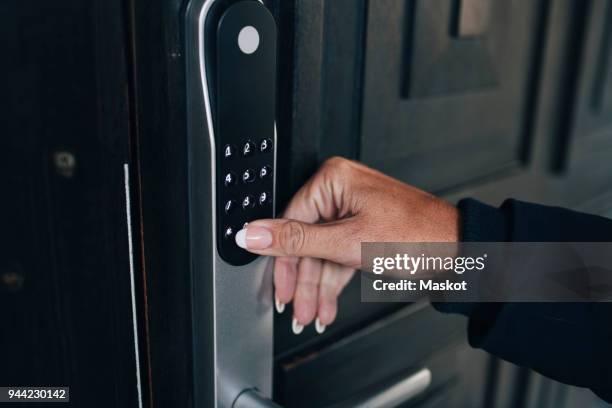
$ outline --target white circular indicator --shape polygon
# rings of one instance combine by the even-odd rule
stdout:
[[[254,53],[258,49],[260,41],[260,37],[258,31],[252,26],[246,26],[239,31],[238,40],[238,44],[240,49],[243,53],[248,55]]]

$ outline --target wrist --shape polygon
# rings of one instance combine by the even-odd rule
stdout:
[[[437,203],[434,215],[437,227],[436,236],[436,242],[459,242],[461,238],[460,236],[461,214],[457,207],[445,201],[437,199]]]

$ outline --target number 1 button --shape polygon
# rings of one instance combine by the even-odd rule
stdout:
[[[235,153],[235,147],[229,144],[225,146],[224,151],[224,158],[226,159],[230,159],[234,157]]]

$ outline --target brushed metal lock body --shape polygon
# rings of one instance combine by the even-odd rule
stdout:
[[[234,235],[247,221],[274,216],[276,157],[276,24],[271,14],[262,3],[256,0],[192,0],[187,7],[185,43],[188,127],[189,208],[193,299],[194,406],[219,407],[233,407],[240,395],[249,395],[253,390],[262,395],[270,395],[272,386],[273,337],[272,264],[270,258],[258,257],[243,250],[235,244]]]

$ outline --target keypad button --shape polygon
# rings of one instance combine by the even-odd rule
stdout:
[[[235,184],[236,181],[236,177],[234,173],[232,172],[230,172],[226,174],[224,178],[224,185],[227,187],[229,187]]]
[[[226,159],[230,159],[234,158],[236,150],[235,146],[227,144],[224,148],[224,152],[223,152],[225,160]]]
[[[226,214],[230,214],[234,209],[236,205],[234,200],[228,200],[225,205],[224,208],[224,210]]]
[[[255,204],[254,199],[252,196],[248,195],[244,197],[242,201],[242,207],[245,211],[246,210],[254,207]]]
[[[265,166],[260,169],[259,174],[260,179],[266,179],[270,177],[272,171],[270,166]]]
[[[256,147],[254,143],[250,141],[248,141],[243,145],[242,150],[242,155],[246,157],[249,156],[253,155],[253,154],[255,151]]]
[[[270,139],[262,139],[260,142],[259,149],[261,153],[264,153],[271,150],[272,148],[272,140]]]
[[[263,206],[267,204],[271,201],[270,198],[270,194],[266,192],[261,192],[258,198],[259,205]]]
[[[251,169],[248,169],[244,171],[242,175],[242,181],[245,183],[249,183],[254,181],[255,179],[255,171]]]
[[[224,237],[225,239],[229,239],[233,238],[234,234],[234,229],[230,226],[229,226],[224,229]]]

